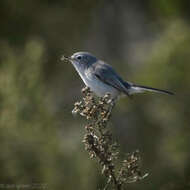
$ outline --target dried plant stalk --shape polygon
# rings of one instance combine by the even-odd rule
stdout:
[[[83,100],[74,104],[74,108],[72,112],[74,114],[78,113],[87,119],[88,123],[85,127],[86,132],[84,136],[83,142],[85,146],[85,149],[89,152],[90,158],[96,158],[99,162],[102,167],[102,174],[106,176],[107,182],[104,188],[105,190],[112,187],[112,189],[120,190],[124,188],[124,184],[136,182],[145,178],[148,174],[142,175],[140,169],[140,158],[138,150],[128,155],[126,159],[122,161],[119,158],[119,148],[116,142],[115,143],[113,137],[108,127],[108,123],[111,115],[112,110],[114,107],[115,103],[113,99],[111,99],[109,94],[106,94],[104,97],[96,99],[91,92],[89,88],[86,87],[82,89],[83,96],[84,94]],[[119,168],[118,163],[121,163]]]

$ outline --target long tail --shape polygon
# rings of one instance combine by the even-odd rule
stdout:
[[[174,93],[166,90],[163,90],[155,88],[144,86],[139,85],[131,84],[130,88],[128,90],[130,95],[138,93],[142,93],[148,91],[153,92],[166,94],[170,95],[174,95]]]

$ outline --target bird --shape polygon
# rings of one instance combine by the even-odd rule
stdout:
[[[63,55],[61,58],[62,61],[67,61],[71,62],[74,67],[83,81],[87,87],[89,87],[91,91],[95,93],[98,97],[102,97],[107,94],[110,94],[112,99],[117,99],[123,95],[123,94],[129,97],[130,97],[134,94],[143,93],[148,91],[151,92],[173,95],[174,93],[167,90],[164,90],[150,87],[141,85],[134,84],[130,82],[123,80],[121,76],[114,70],[112,66],[101,60],[97,58],[92,54],[88,52],[77,52],[72,55],[73,56],[67,57]]]

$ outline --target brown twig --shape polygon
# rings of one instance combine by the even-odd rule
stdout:
[[[106,184],[104,188],[106,190],[110,186],[117,190],[121,190],[126,183],[130,183],[135,182],[141,180],[147,176],[147,174],[143,175],[141,174],[139,165],[140,159],[138,150],[131,154],[128,154],[126,159],[120,162],[118,156],[119,152],[117,142],[114,142],[113,137],[108,127],[108,123],[111,116],[112,109],[114,108],[115,102],[111,99],[109,94],[107,94],[102,98],[97,98],[99,99],[94,98],[88,87],[81,90],[84,96],[82,101],[74,103],[76,104],[72,112],[74,114],[78,113],[87,119],[89,123],[85,127],[86,133],[84,137],[83,141],[85,145],[85,149],[88,151],[91,158],[97,158],[102,167],[102,172],[108,179]],[[117,165],[115,161],[122,163],[120,169]]]

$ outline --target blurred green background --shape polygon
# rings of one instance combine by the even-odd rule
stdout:
[[[190,99],[190,22],[190,0],[146,0],[120,1],[112,0],[108,1],[82,0],[78,1],[70,0],[57,0],[51,1],[45,0],[31,1],[21,0],[17,1],[7,0],[0,0],[0,7],[0,132],[0,188],[5,189],[10,185],[9,189],[15,189],[14,184],[20,185],[29,184],[28,188],[39,189],[43,187],[39,184],[46,185],[42,188],[57,190],[64,189],[93,190],[104,187],[105,178],[101,176],[101,171],[96,161],[90,159],[81,142],[84,134],[84,120],[79,117],[74,118],[71,113],[75,101],[81,98],[80,90],[84,85],[75,70],[69,63],[61,63],[60,58],[62,54],[70,55],[78,51],[88,51],[112,65],[125,79],[135,83],[174,91],[177,96],[170,96],[154,94],[137,95],[131,101],[127,98],[119,100],[115,108],[111,122],[114,135],[121,147],[123,154],[139,149],[143,160],[143,170],[150,173],[149,177],[138,183],[128,185],[128,190],[190,190],[190,184]]]

